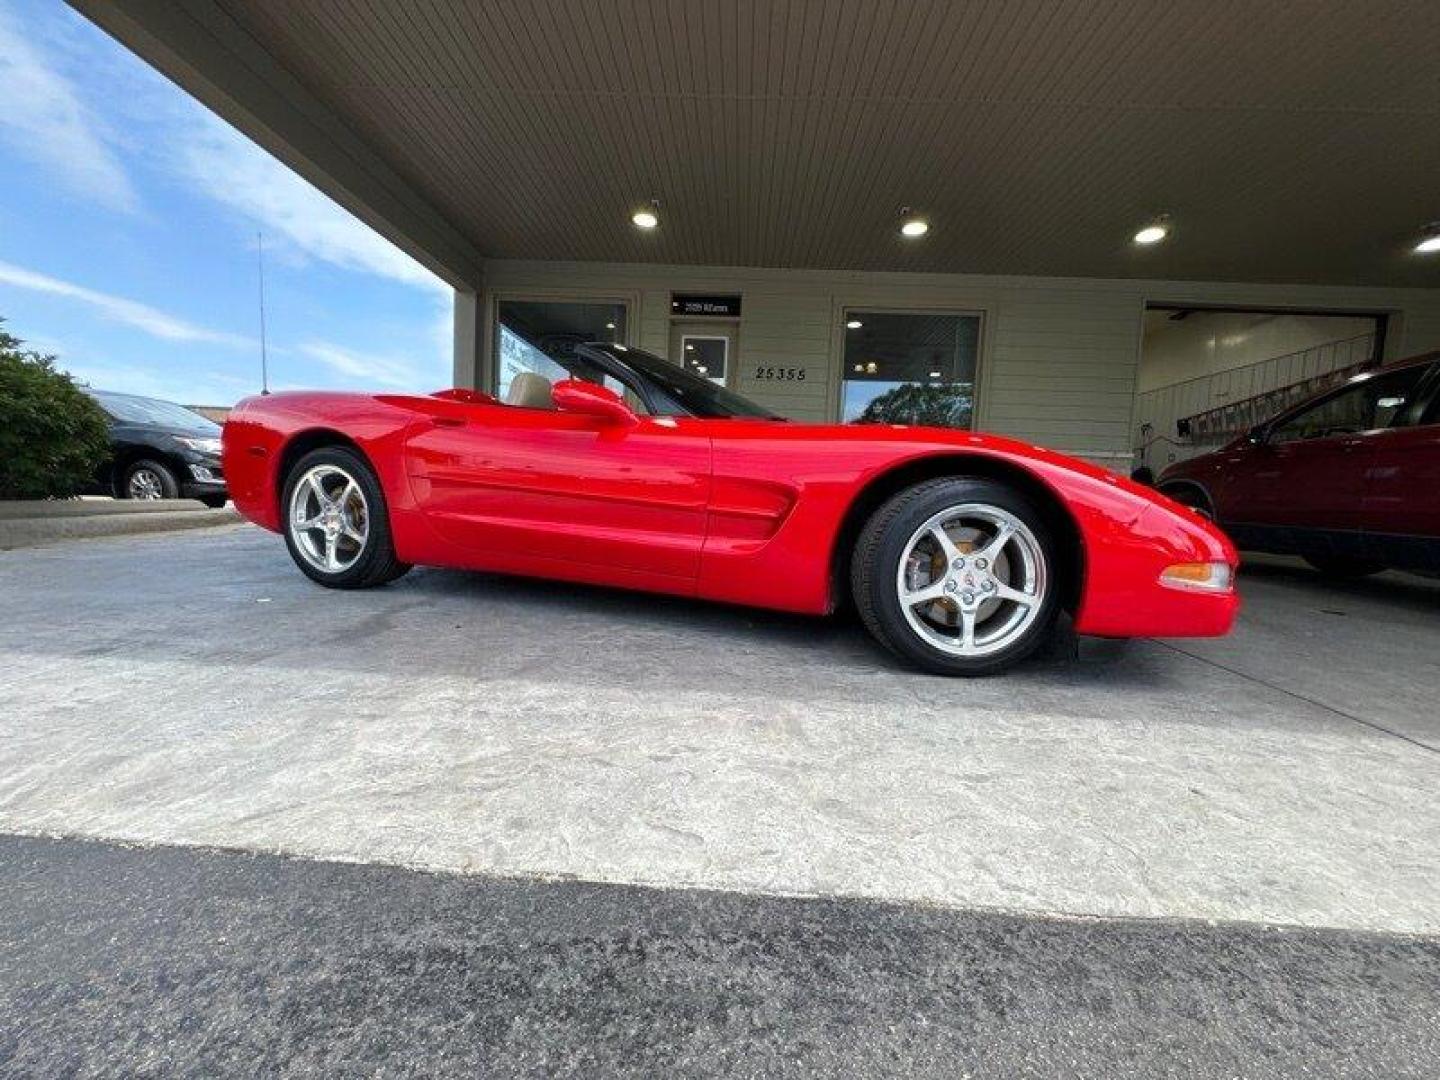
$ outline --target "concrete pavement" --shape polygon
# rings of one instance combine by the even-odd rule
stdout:
[[[1003,679],[946,682],[900,669],[853,625],[484,575],[419,570],[391,587],[364,593],[325,592],[300,576],[273,535],[243,526],[192,534],[93,541],[0,555],[0,831],[218,846],[471,873],[533,875],[782,894],[834,895],[1046,914],[1198,918],[1434,934],[1440,927],[1440,758],[1433,690],[1440,685],[1440,586],[1399,575],[1337,588],[1285,567],[1243,576],[1247,607],[1236,636],[1221,642],[1139,643],[1076,662],[1056,653]]]

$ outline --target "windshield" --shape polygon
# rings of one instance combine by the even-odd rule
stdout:
[[[201,435],[219,436],[221,427],[197,413],[174,403],[130,395],[105,392],[91,392],[93,396],[108,415],[119,422],[145,424],[190,431]]]
[[[705,418],[727,418],[742,417],[768,419],[784,419],[777,414],[715,383],[689,372],[659,357],[642,350],[615,345],[596,345],[620,363],[633,369],[670,399],[688,415]]]

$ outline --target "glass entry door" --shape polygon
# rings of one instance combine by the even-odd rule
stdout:
[[[735,354],[735,326],[723,323],[684,323],[673,324],[671,332],[671,359],[689,372],[723,386],[728,385],[730,373],[737,361]]]

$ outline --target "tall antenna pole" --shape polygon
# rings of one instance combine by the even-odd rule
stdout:
[[[263,244],[263,233],[257,230],[257,249],[259,296],[259,310],[262,380],[262,395],[269,395],[268,380],[268,363],[266,335]]]

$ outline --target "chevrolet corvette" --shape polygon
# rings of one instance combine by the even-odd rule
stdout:
[[[942,428],[795,423],[641,349],[596,342],[554,358],[553,372],[515,372],[502,399],[459,388],[429,395],[287,392],[246,399],[232,411],[223,431],[223,466],[236,507],[249,519],[281,535],[300,571],[325,587],[358,588],[390,583],[416,564],[517,574],[659,592],[816,615],[853,603],[872,636],[902,659],[929,672],[951,675],[987,674],[1007,668],[1040,647],[1065,609],[1078,633],[1114,637],[1223,635],[1236,616],[1235,549],[1203,516],[1137,484],[1075,459],[1011,439]]]

